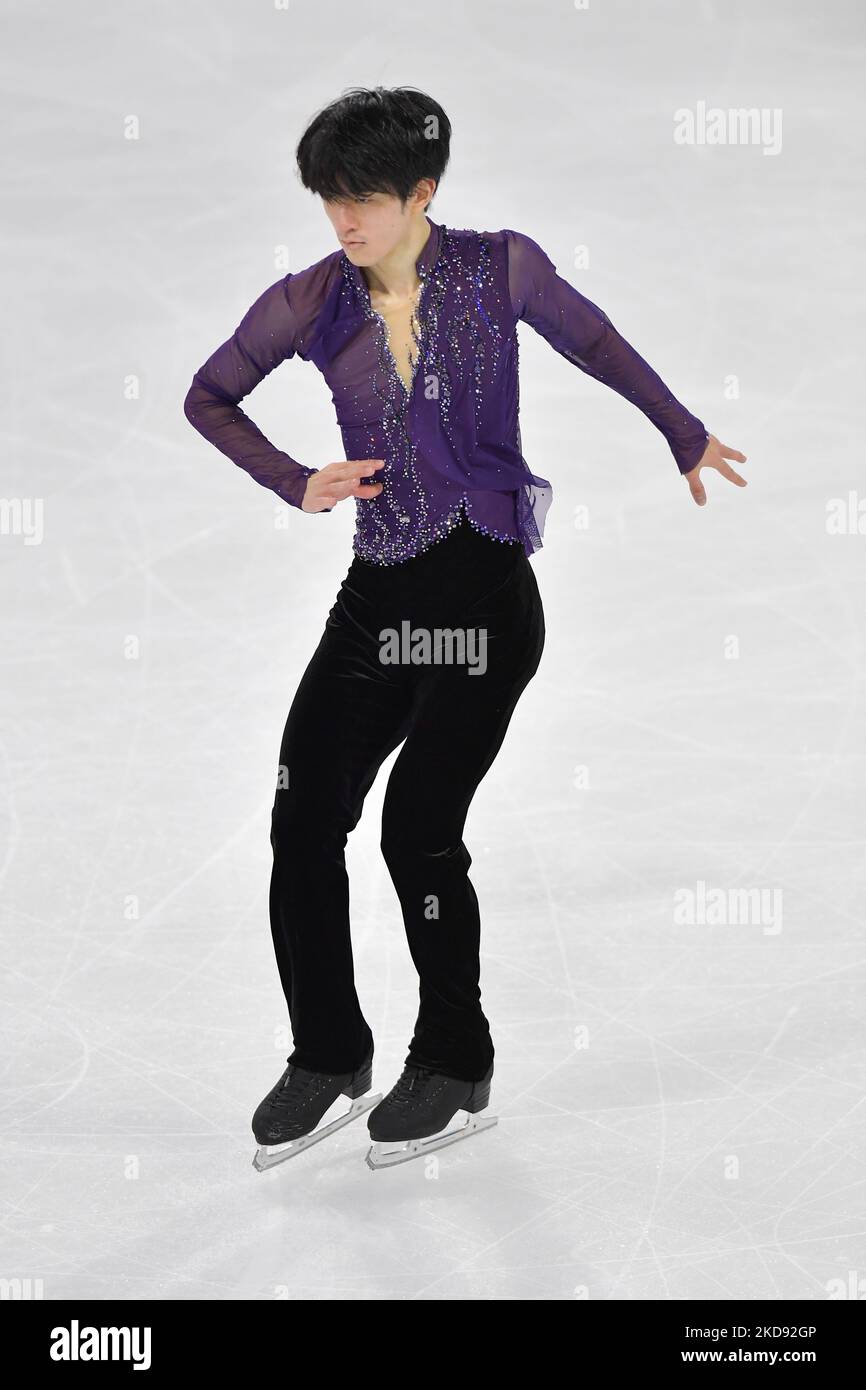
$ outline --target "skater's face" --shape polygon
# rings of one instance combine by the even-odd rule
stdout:
[[[380,192],[331,200],[322,199],[324,208],[344,252],[349,260],[358,267],[372,266],[386,259],[393,250],[404,242],[424,207],[429,201],[435,186],[432,180],[422,180],[404,205],[397,196]]]

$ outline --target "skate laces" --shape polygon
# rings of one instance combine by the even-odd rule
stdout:
[[[286,1100],[297,1098],[303,1099],[310,1088],[318,1079],[315,1073],[304,1073],[294,1066],[290,1065],[275,1094],[271,1099],[271,1105],[274,1107]]]
[[[410,1100],[416,1097],[432,1078],[434,1074],[432,1069],[408,1066],[404,1070],[397,1082],[394,1089],[389,1098],[389,1102],[395,1104],[406,1104]]]

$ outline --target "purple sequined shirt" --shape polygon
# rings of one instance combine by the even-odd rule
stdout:
[[[474,527],[501,540],[521,541],[527,556],[540,548],[552,485],[531,471],[521,452],[517,322],[526,321],[564,357],[635,404],[665,436],[681,474],[698,464],[708,441],[705,427],[679,401],[600,309],[563,278],[536,241],[518,231],[453,230],[428,219],[431,231],[416,263],[421,284],[417,305],[418,335],[411,388],[408,392],[391,354],[385,321],[372,307],[366,277],[341,250],[277,281],[254,302],[235,332],[196,372],[184,404],[186,417],[209,442],[292,506],[300,507],[309,475],[317,472],[275,447],[238,405],[281,361],[296,355],[318,367],[330,389],[347,459],[383,459],[386,465],[364,480],[383,483],[376,497],[356,500],[355,554],[375,564],[395,564],[421,552],[453,527],[463,509]]]

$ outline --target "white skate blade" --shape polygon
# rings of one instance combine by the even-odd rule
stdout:
[[[259,1172],[265,1171],[313,1146],[326,1137],[371,1109],[381,1101],[382,1093],[355,1098],[349,1110],[324,1126],[296,1139],[280,1145],[260,1146],[257,1150],[251,1165]]]
[[[467,1118],[465,1122],[442,1132],[425,1138],[397,1141],[374,1141],[366,1157],[366,1163],[371,1170],[381,1169],[411,1160],[494,1126],[498,1123],[498,1117],[466,1113]]]

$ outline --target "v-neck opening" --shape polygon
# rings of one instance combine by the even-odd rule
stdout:
[[[425,331],[425,325],[420,311],[427,279],[421,281],[415,294],[410,315],[409,331],[412,342],[417,348],[417,354],[411,364],[410,381],[408,387],[401,374],[391,343],[390,327],[382,314],[370,305],[371,312],[379,322],[384,339],[384,345],[390,361],[394,376],[408,399],[413,393],[418,368],[422,356]],[[413,322],[417,322],[419,329],[417,339],[414,332]]]
[[[343,250],[342,255],[344,270],[348,272],[362,296],[366,314],[377,320],[392,374],[406,403],[412,397],[427,335],[427,327],[421,311],[433,271],[441,256],[446,232],[445,225],[438,223],[428,216],[427,220],[431,230],[415,262],[415,266],[421,282],[418,290],[414,316],[417,320],[419,327],[418,355],[413,365],[410,383],[408,387],[400,374],[391,345],[389,328],[382,315],[373,308],[369,286],[361,268],[353,264]]]

